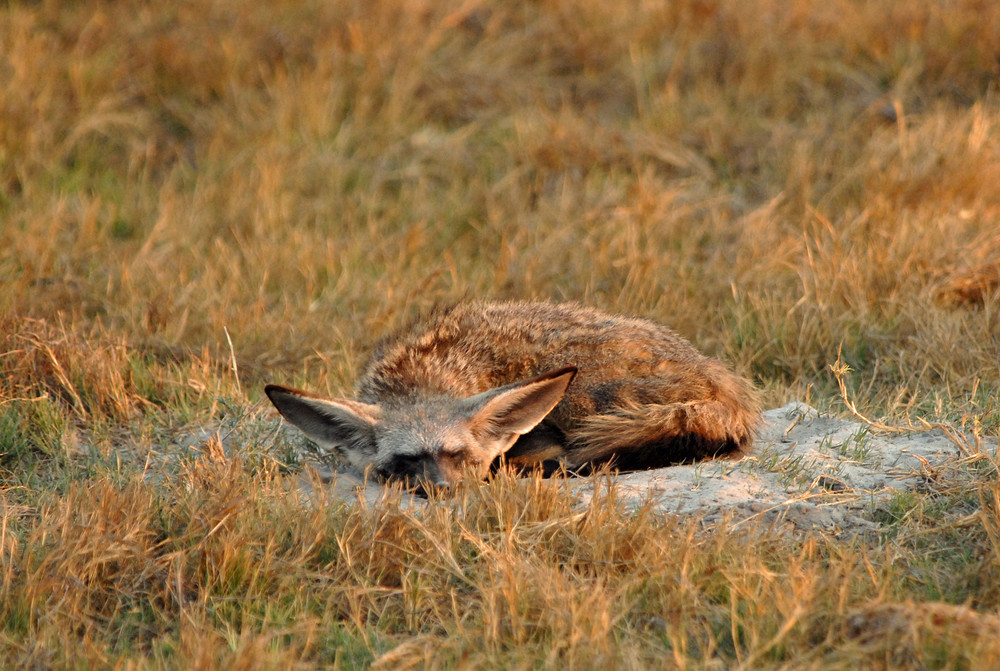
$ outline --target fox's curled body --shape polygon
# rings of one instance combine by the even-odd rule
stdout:
[[[501,458],[519,467],[563,465],[572,470],[608,463],[624,471],[651,468],[741,452],[750,446],[759,420],[759,407],[751,385],[720,362],[703,355],[667,327],[649,320],[613,315],[579,305],[518,302],[468,302],[434,312],[379,342],[357,385],[357,400],[328,399],[270,384],[266,393],[285,417],[321,445],[341,450],[358,468],[372,467],[381,476],[449,486],[470,470],[481,477]]]

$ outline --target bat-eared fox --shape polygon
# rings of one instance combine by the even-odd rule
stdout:
[[[760,419],[757,399],[750,383],[718,361],[701,354],[673,331],[650,320],[613,315],[575,304],[515,302],[469,302],[438,309],[379,342],[357,385],[356,400],[332,399],[277,385],[267,385],[265,392],[282,415],[322,448],[338,450],[359,470],[370,470],[384,480],[402,481],[419,490],[450,487],[463,477],[483,478],[503,462],[521,469],[540,468],[548,474],[561,467],[577,472],[605,464],[620,470],[640,470],[740,453],[750,446]]]

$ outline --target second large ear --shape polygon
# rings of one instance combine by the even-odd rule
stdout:
[[[353,401],[328,399],[299,390],[276,385],[267,385],[264,392],[286,420],[300,429],[312,440],[322,447],[343,452],[356,467],[363,468],[370,463],[376,452],[374,428],[381,415],[380,406]]]
[[[470,415],[469,428],[477,438],[494,448],[496,457],[511,447],[518,437],[531,431],[551,412],[564,396],[577,371],[576,367],[567,367],[548,372],[533,378],[490,390],[466,399],[462,404]]]

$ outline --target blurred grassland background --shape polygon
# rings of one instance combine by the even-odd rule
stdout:
[[[909,414],[995,432],[1000,420],[1000,5],[984,0],[748,0],[467,2],[406,0],[242,3],[231,1],[125,2],[8,2],[0,6],[0,453],[3,496],[0,656],[36,668],[91,666],[279,668],[336,665],[645,667],[657,663],[696,668],[883,665],[972,666],[1000,655],[982,629],[933,610],[952,603],[968,617],[1000,607],[996,467],[932,493],[910,494],[883,522],[910,530],[903,541],[771,537],[647,515],[624,516],[610,496],[581,519],[555,483],[505,481],[466,492],[464,523],[441,513],[301,507],[281,487],[288,467],[266,449],[274,423],[259,401],[264,380],[347,394],[372,340],[435,304],[470,297],[566,299],[659,319],[756,380],[769,408],[797,398],[842,413],[831,363],[849,364],[848,392],[866,414],[901,422]],[[223,450],[215,438],[151,487],[148,455],[166,456],[182,428],[228,423],[244,443]],[[922,613],[874,641],[852,634],[851,616],[889,623],[905,602]],[[959,632],[933,639],[944,616]]]

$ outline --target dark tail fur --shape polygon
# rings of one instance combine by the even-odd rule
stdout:
[[[568,442],[565,459],[571,467],[609,463],[620,470],[640,470],[728,455],[737,456],[752,444],[760,418],[759,404],[752,390],[744,380],[726,371],[726,375],[713,379],[711,392],[705,399],[657,404],[628,402],[619,405],[609,412],[583,418],[567,436]]]

